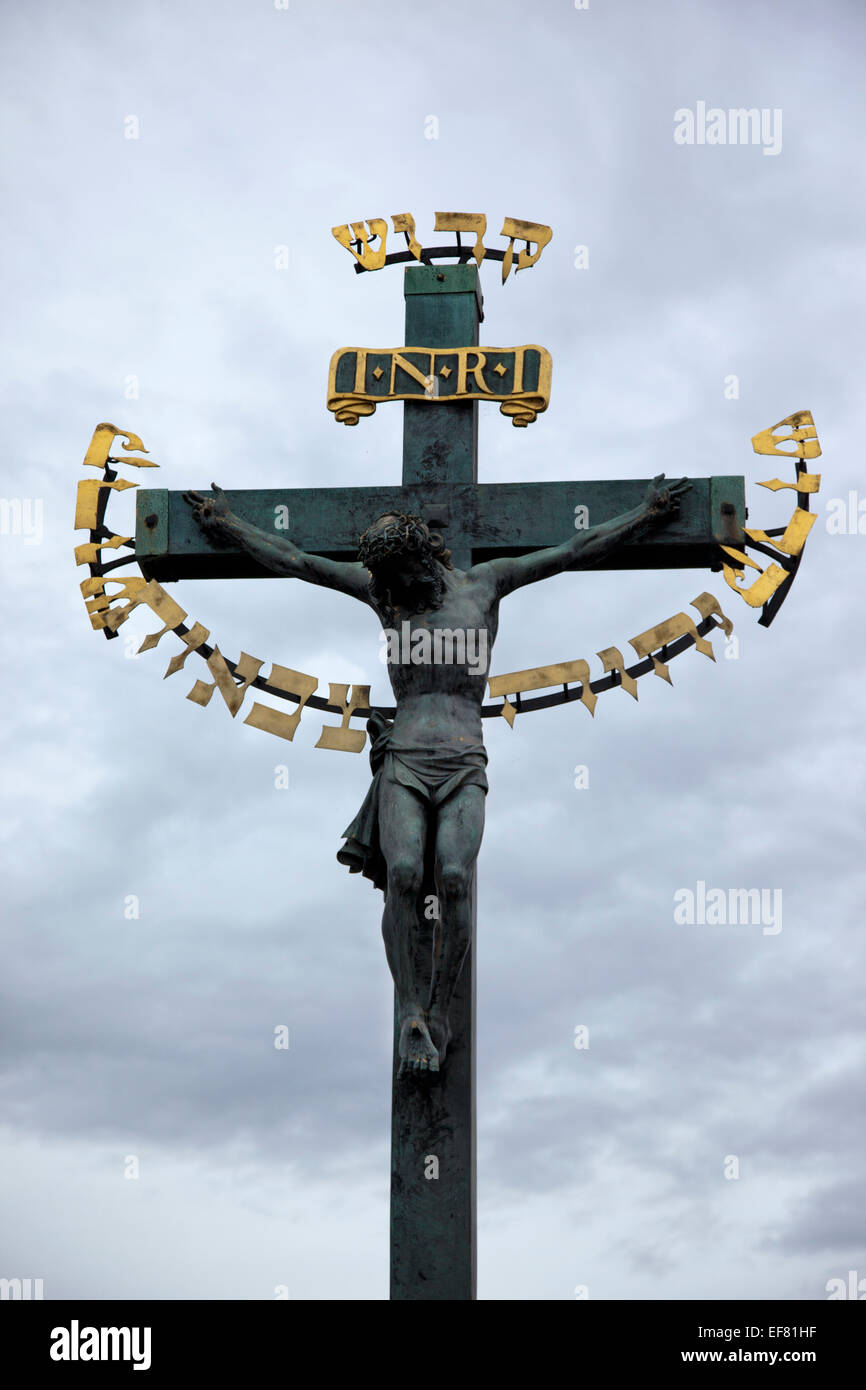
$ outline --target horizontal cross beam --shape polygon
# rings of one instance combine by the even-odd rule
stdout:
[[[402,486],[239,490],[226,493],[233,512],[265,531],[288,538],[305,551],[342,560],[356,560],[359,535],[379,516],[392,510],[417,514],[442,534],[451,550],[471,551],[473,564],[499,556],[514,556],[565,542],[579,530],[608,521],[641,503],[649,480],[566,481],[560,482],[477,484],[411,484]],[[610,554],[598,569],[720,568],[719,543],[741,547],[746,516],[744,478],[740,475],[693,479],[678,516],[663,528]],[[245,551],[213,547],[199,529],[181,492],[142,488],[137,492],[136,559],[146,577],[161,580],[267,577],[272,573],[254,561]]]

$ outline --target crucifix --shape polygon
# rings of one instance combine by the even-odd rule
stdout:
[[[332,687],[328,702],[297,691],[289,696],[303,705],[340,711],[344,724],[317,745],[362,750],[366,736],[346,728],[352,715],[366,718],[373,778],[363,806],[345,831],[338,859],[384,892],[383,937],[395,988],[392,1094],[391,1299],[465,1300],[475,1298],[475,999],[476,861],[482,837],[486,790],[482,717],[516,714],[511,704],[484,706],[484,691],[516,694],[518,711],[576,697],[593,709],[596,690],[620,684],[636,697],[634,677],[650,669],[667,678],[665,661],[693,642],[707,655],[706,631],[730,624],[709,594],[693,601],[704,617],[699,628],[681,614],[631,642],[644,662],[627,670],[616,647],[601,654],[608,676],[591,684],[585,661],[487,679],[501,600],[516,589],[562,572],[587,568],[723,568],[725,553],[742,570],[744,543],[780,547],[791,558],[746,600],[768,612],[792,580],[809,525],[793,521],[784,533],[747,531],[743,477],[491,484],[478,482],[477,417],[479,400],[495,401],[516,426],[527,426],[547,407],[551,359],[537,344],[508,349],[478,347],[483,312],[478,270],[485,253],[503,262],[503,273],[534,264],[551,235],[547,228],[506,218],[510,247],[497,255],[483,247],[476,217],[437,213],[437,228],[458,231],[458,247],[420,249],[408,214],[399,219],[409,250],[386,258],[382,223],[368,242],[359,223],[333,233],[354,254],[359,272],[414,259],[405,271],[405,347],[390,350],[342,349],[332,358],[327,405],[343,423],[354,424],[388,399],[404,402],[402,482],[400,486],[173,492],[143,488],[137,495],[135,558],[148,588],[140,595],[186,642],[187,651],[169,665],[171,674],[194,648],[207,655],[215,686],[196,685],[189,697],[204,705],[217,684],[234,715],[249,684],[272,691],[252,657],[229,663],[179,620],[158,582],[186,578],[291,576],[344,593],[367,606],[382,625],[395,708],[371,709],[368,687],[356,687],[346,708],[346,687]],[[106,467],[105,477],[80,503],[80,525],[91,525],[91,546],[79,548],[97,574],[83,585],[94,624],[113,636],[122,617],[104,593],[104,577],[120,560],[101,566],[98,546],[132,540],[105,536],[103,488],[117,487],[107,444],[85,461]],[[806,413],[790,418],[799,459],[814,456]],[[796,486],[801,513],[817,483],[799,464]],[[522,703],[520,693],[559,683],[561,694]],[[277,733],[256,707],[246,722]],[[478,233],[471,253],[459,243],[460,229]],[[437,268],[432,261],[456,255],[457,264]],[[528,248],[514,256],[514,239],[525,236]]]

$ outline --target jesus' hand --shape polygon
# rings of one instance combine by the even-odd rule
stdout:
[[[225,493],[217,484],[212,483],[213,498],[208,498],[193,490],[183,492],[184,500],[191,506],[195,520],[210,540],[216,544],[225,543],[233,538],[235,518],[229,507]]]
[[[682,497],[692,486],[687,477],[665,482],[665,475],[662,473],[653,479],[648,487],[646,495],[646,504],[651,516],[666,519],[678,514]]]

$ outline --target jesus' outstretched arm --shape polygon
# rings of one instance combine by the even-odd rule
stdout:
[[[686,478],[665,482],[664,474],[660,474],[649,484],[644,502],[620,516],[574,535],[561,545],[537,550],[518,557],[500,557],[475,566],[470,572],[473,577],[493,580],[498,598],[518,588],[569,570],[590,568],[625,542],[665,524],[677,514],[681,497],[691,486]]]
[[[232,512],[224,492],[218,485],[212,483],[213,498],[206,497],[196,491],[186,491],[184,496],[203,532],[219,545],[231,544],[240,546],[264,566],[279,575],[299,578],[311,583],[347,594],[366,603],[370,602],[369,586],[370,572],[359,562],[341,562],[303,551],[285,536],[270,534]]]

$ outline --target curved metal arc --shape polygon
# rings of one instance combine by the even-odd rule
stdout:
[[[758,625],[769,628],[787,598],[805,552],[805,542],[797,556],[789,556],[745,535],[742,544],[744,549],[749,548],[763,553],[788,572],[787,578],[763,605]],[[810,499],[813,493],[797,491],[797,508],[810,513]],[[808,471],[807,460],[791,456],[795,461],[797,478]],[[767,536],[783,535],[788,527],[776,527],[764,531]]]
[[[418,264],[428,264],[433,260],[438,260],[454,258],[462,265],[473,258],[472,248],[463,246],[450,245],[422,249],[420,259],[407,249],[386,254],[384,266],[402,263],[414,262]],[[492,248],[484,247],[484,260],[503,262],[506,252],[501,248]],[[355,274],[374,273],[374,271],[356,261],[354,265]]]

